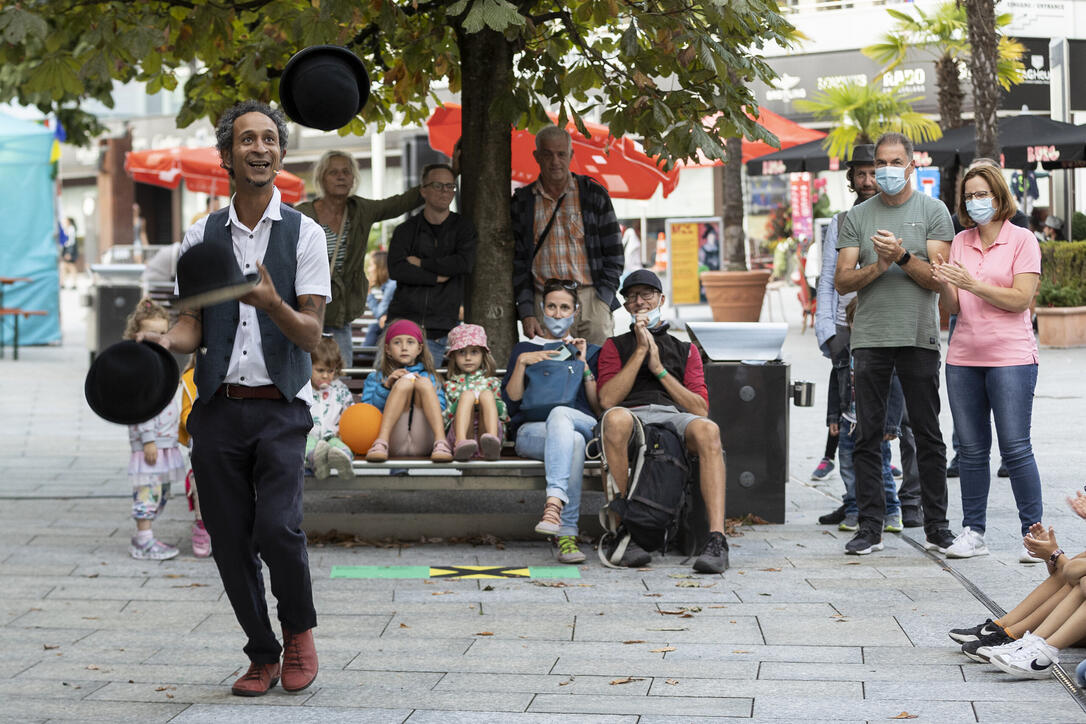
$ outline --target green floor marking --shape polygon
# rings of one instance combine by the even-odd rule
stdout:
[[[580,569],[573,566],[430,566],[351,566],[337,565],[332,567],[330,578],[374,579],[465,578],[500,578],[581,579]],[[448,575],[450,569],[463,570],[463,575]]]

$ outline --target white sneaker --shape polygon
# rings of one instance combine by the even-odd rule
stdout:
[[[1039,679],[1047,678],[1055,665],[1059,662],[1058,649],[1049,645],[1042,638],[1028,633],[1023,639],[1024,645],[1012,652],[996,654],[990,658],[990,663],[1005,672],[1019,677]]]
[[[968,558],[981,555],[987,555],[989,552],[984,541],[983,535],[974,531],[970,527],[965,527],[958,535],[950,546],[945,551],[946,558]]]
[[[1036,564],[1042,562],[1041,560],[1032,556],[1027,549],[1023,546],[1020,552],[1018,560],[1023,564]]]
[[[1010,654],[1027,645],[1032,645],[1034,639],[1039,638],[1028,632],[1023,637],[997,646],[983,646],[978,648],[976,653],[982,660],[990,662],[991,658],[997,655]]]

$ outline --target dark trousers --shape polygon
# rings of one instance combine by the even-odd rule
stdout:
[[[903,510],[910,508],[921,509],[920,478],[917,463],[915,438],[906,411],[903,415],[900,428],[899,445],[903,476],[898,492],[899,501]]]
[[[280,624],[293,632],[302,632],[316,626],[305,534],[301,529],[302,515],[303,463],[306,435],[312,425],[312,416],[304,400],[235,400],[216,395],[206,401],[198,398],[186,423],[193,439],[192,462],[203,518],[211,538],[214,558],[231,605],[248,641],[244,651],[254,663],[277,663],[282,650],[269,619],[260,560],[268,565]]]
[[[891,378],[895,370],[903,388],[906,407],[915,438],[925,532],[929,535],[947,527],[946,451],[939,425],[940,398],[939,351],[914,347],[853,349],[855,390],[858,424],[854,462],[860,526],[881,531],[884,523],[885,503],[881,472],[881,443],[883,439]]]

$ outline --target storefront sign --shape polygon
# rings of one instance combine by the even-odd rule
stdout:
[[[792,230],[794,238],[810,240],[813,236],[813,214],[811,192],[811,174],[807,172],[790,174],[790,194],[792,213]]]

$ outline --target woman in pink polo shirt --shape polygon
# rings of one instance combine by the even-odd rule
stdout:
[[[960,441],[959,455],[963,512],[962,531],[946,552],[947,558],[965,558],[988,553],[984,538],[990,480],[991,418],[994,413],[1000,453],[1010,475],[1011,486],[1017,504],[1023,537],[1043,515],[1040,479],[1030,440],[1032,404],[1037,376],[1038,353],[1028,308],[1040,281],[1040,249],[1032,233],[1009,222],[1017,207],[1000,170],[985,164],[966,172],[957,210],[965,229],[953,239],[949,261],[939,258],[933,268],[934,278],[943,284],[941,303],[958,318],[946,358],[946,381],[954,425]],[[1036,562],[1023,550],[1020,561]]]

